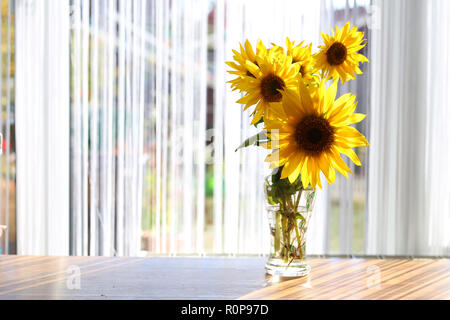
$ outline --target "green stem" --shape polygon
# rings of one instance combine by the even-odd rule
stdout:
[[[301,248],[301,242],[299,230],[298,226],[297,219],[295,219],[295,229],[297,241],[297,250],[299,254],[300,257],[298,258],[302,259]],[[294,208],[294,212],[297,213],[298,208],[302,193],[303,189],[300,189],[298,192]]]
[[[277,253],[279,252],[280,248],[280,226],[281,214],[278,210],[275,214],[275,233],[274,248],[274,252]]]
[[[286,264],[289,259],[292,246],[295,253],[294,257],[298,255],[302,260],[303,256],[303,251],[301,247],[302,236],[300,232],[300,229],[296,215],[300,214],[298,209],[302,194],[302,189],[298,190],[296,195],[287,190],[279,188],[279,202],[280,208],[278,212],[276,212],[275,223],[275,233],[274,246],[275,254],[279,256]],[[295,229],[295,237],[291,238],[292,229]],[[295,246],[295,241],[297,242],[297,246]]]
[[[288,232],[287,223],[287,219],[283,214],[282,221],[282,226],[284,242],[283,251],[282,257],[283,255],[284,262],[288,262],[287,261],[289,254],[289,247]]]
[[[303,259],[303,256],[301,246],[301,241],[299,231],[298,225],[299,224],[295,223],[295,229],[297,241],[297,249],[299,256],[300,259]]]
[[[294,208],[295,212],[297,211],[298,207],[301,197],[303,189],[300,189],[298,192],[297,199],[296,199]]]
[[[286,247],[287,243],[286,238],[286,220],[285,216],[287,208],[286,205],[286,198],[284,194],[282,194],[281,197],[280,207],[282,215],[281,216],[281,229],[283,240],[283,244],[280,251],[281,258],[286,261],[287,257],[287,251]]]

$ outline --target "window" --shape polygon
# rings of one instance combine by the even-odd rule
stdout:
[[[2,188],[0,194],[0,225],[8,225],[8,231],[0,240],[2,252],[91,255],[192,254],[267,254],[269,240],[262,184],[268,168],[262,164],[267,152],[234,151],[243,139],[258,131],[249,125],[250,109],[243,113],[235,101],[241,96],[229,88],[225,62],[245,39],[283,44],[286,37],[320,44],[320,33],[348,20],[365,33],[368,44],[363,50],[371,63],[362,65],[363,76],[342,86],[339,95],[349,91],[357,93],[359,111],[369,115],[358,129],[369,138],[372,147],[357,154],[365,165],[351,168],[355,174],[348,180],[341,178],[320,192],[309,234],[309,252],[320,254],[421,254],[448,255],[449,245],[446,227],[449,217],[448,152],[441,147],[449,133],[443,119],[448,119],[448,44],[445,40],[450,9],[444,1],[420,2],[420,7],[404,12],[405,2],[373,1],[289,1],[281,7],[277,1],[242,2],[223,0],[126,1],[78,0],[54,2],[2,0],[2,62],[1,66],[3,154],[0,158],[2,169]],[[411,19],[418,22],[408,30],[403,22]],[[428,32],[428,24],[440,32]],[[17,245],[14,222],[17,217]]]

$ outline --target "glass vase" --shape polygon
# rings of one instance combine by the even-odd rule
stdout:
[[[265,181],[266,207],[268,216],[271,238],[271,246],[270,255],[265,267],[267,273],[273,275],[288,277],[296,277],[309,275],[310,267],[306,260],[306,234],[309,222],[314,206],[316,191],[310,187],[305,189],[299,183],[297,187],[288,184],[285,180],[274,180],[272,176],[268,176]]]

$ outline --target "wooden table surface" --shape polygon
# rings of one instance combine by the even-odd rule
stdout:
[[[264,269],[265,258],[245,257],[152,257],[148,258],[94,257],[5,256],[0,256],[0,299],[450,299],[450,260],[353,259],[332,258],[328,259],[309,259],[312,269],[310,276],[302,278],[279,278],[266,275]]]

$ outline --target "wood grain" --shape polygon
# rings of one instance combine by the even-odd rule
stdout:
[[[277,278],[265,274],[264,265],[267,258],[243,257],[228,258],[224,257],[178,257],[174,258],[162,257],[141,258],[121,257],[61,257],[39,256],[0,256],[0,299],[239,299],[427,299],[450,299],[450,261],[443,259],[436,260],[428,259],[415,260],[399,259],[346,259],[334,258],[309,260],[312,270],[308,277],[300,278]],[[80,272],[80,289],[71,289],[67,282],[73,274],[69,271],[74,265]]]
[[[450,261],[445,259],[435,260],[428,259],[420,260],[409,260],[391,259],[387,260],[369,259],[316,259],[310,261],[312,271],[308,277],[291,279],[287,278],[282,279],[272,278],[273,285],[245,295],[239,299],[296,299],[300,300],[313,299],[330,299],[334,300],[343,299],[387,300],[398,299],[450,299]]]
[[[162,257],[142,258],[100,257],[60,257],[16,256],[0,256],[0,299],[235,299],[247,293],[265,286],[264,258],[250,258],[246,257],[230,258],[218,258],[202,257],[194,258],[178,257],[172,258]],[[73,274],[70,270],[71,265],[80,269],[80,289],[69,288],[68,282]]]

